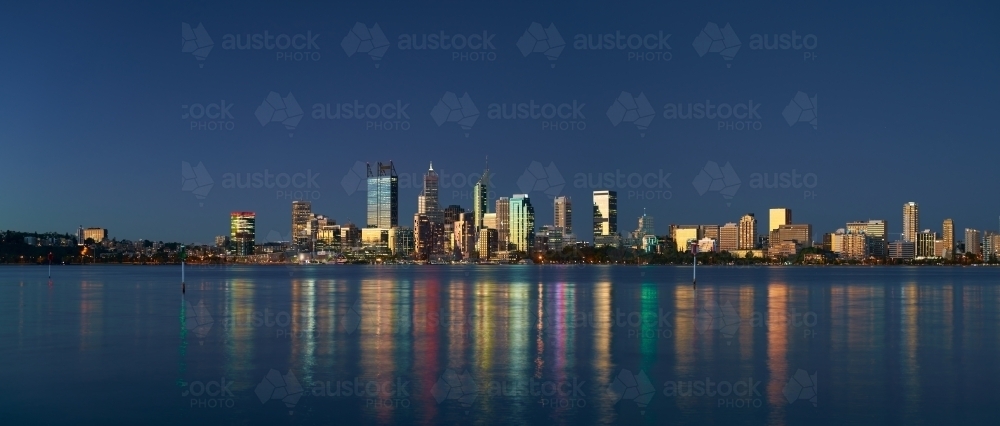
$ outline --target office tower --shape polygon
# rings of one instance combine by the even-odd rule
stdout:
[[[670,235],[675,244],[675,249],[680,252],[688,250],[691,243],[695,243],[702,238],[701,227],[697,225],[671,225],[670,230]]]
[[[293,201],[291,216],[292,220],[291,227],[293,245],[298,248],[308,248],[311,244],[307,229],[309,227],[312,217],[311,202],[307,201]]]
[[[530,252],[534,244],[535,235],[534,226],[534,211],[529,198],[528,194],[515,194],[509,201],[510,243],[514,250],[528,252]]]
[[[720,225],[701,225],[699,234],[700,238],[709,238],[718,241],[720,237]]]
[[[477,246],[476,248],[479,255],[479,259],[486,260],[494,258],[496,254],[498,233],[497,229],[484,227],[479,230],[477,240]]]
[[[317,251],[338,252],[342,251],[341,240],[341,227],[335,224],[326,224],[319,228],[316,234],[315,246]]]
[[[449,223],[453,223],[458,220],[461,214],[465,212],[465,209],[459,205],[450,205],[443,210],[443,222],[447,224]]]
[[[414,251],[414,234],[412,229],[404,227],[397,227],[389,230],[388,235],[388,246],[392,254],[398,256],[405,256]]]
[[[638,226],[631,234],[634,243],[641,246],[643,237],[647,235],[655,235],[655,231],[654,218],[646,214],[644,209],[643,215],[638,218]]]
[[[229,236],[225,235],[220,235],[215,237],[215,246],[219,248],[223,248],[223,249],[227,247],[229,243]]]
[[[737,250],[739,247],[738,243],[739,241],[739,228],[737,224],[731,222],[725,224],[719,228],[719,250],[731,252]]]
[[[76,233],[76,238],[78,247],[79,246],[83,246],[85,243],[84,233],[84,229],[81,224]]]
[[[772,208],[769,212],[769,228],[768,233],[775,231],[782,225],[791,224],[792,222],[792,214],[791,209],[785,208]]]
[[[92,239],[95,243],[99,243],[107,239],[108,235],[107,229],[103,228],[89,227],[83,230],[82,241],[86,241],[88,239]]]
[[[554,198],[554,226],[562,229],[563,234],[572,234],[572,202],[570,197],[566,196],[559,196]]]
[[[997,260],[996,258],[1000,257],[1000,233],[993,231],[985,231],[983,239],[983,251],[984,255],[983,257],[984,261],[988,261],[992,262]]]
[[[917,234],[916,239],[916,257],[930,257],[935,256],[934,247],[934,243],[936,239],[936,234],[930,230],[927,229]]]
[[[738,248],[742,250],[750,250],[755,248],[757,237],[757,222],[753,213],[748,213],[741,218],[739,224],[739,231]]]
[[[948,218],[943,221],[942,230],[943,237],[942,242],[944,246],[943,255],[944,258],[950,260],[954,257],[954,249],[955,245],[954,236],[954,224],[952,218]],[[940,256],[941,252],[938,253]]]
[[[349,222],[340,227],[341,237],[341,242],[342,248],[353,248],[360,247],[361,239],[361,231],[357,226],[350,222]]]
[[[486,213],[483,218],[482,228],[497,229],[497,213]]]
[[[912,260],[915,256],[915,243],[906,241],[895,241],[888,244],[888,256],[890,259],[907,260]]]
[[[414,244],[415,258],[419,260],[425,260],[429,258],[433,248],[433,239],[430,219],[426,213],[415,213],[413,226],[414,236]]]
[[[784,243],[793,241],[797,243],[802,247],[812,247],[812,228],[810,224],[786,224],[781,226],[777,229],[778,243]],[[773,240],[770,242],[772,247],[777,243]]]
[[[230,222],[230,227],[231,231],[230,236],[231,246],[230,253],[237,256],[245,256],[254,254],[255,238],[255,212],[245,212],[235,211],[231,213]]]
[[[417,213],[426,215],[431,222],[442,222],[442,215],[439,206],[439,175],[434,171],[432,162],[430,163],[428,171],[424,174],[423,187],[421,193],[418,197],[418,208]]]
[[[456,253],[461,254],[462,258],[467,259],[471,257],[472,252],[476,250],[475,244],[476,236],[476,230],[474,213],[470,212],[463,212],[458,215],[458,219],[453,224],[452,250]]]
[[[886,239],[888,238],[888,226],[886,220],[868,220],[865,232],[869,237],[872,237]]]
[[[510,236],[510,198],[506,197],[500,197],[496,202],[496,228],[498,232],[497,243],[498,251],[506,252],[509,248]]]
[[[375,172],[368,164],[367,191],[367,228],[374,228],[387,229],[398,226],[398,177],[391,161],[387,164],[378,163]]]
[[[477,230],[483,227],[483,220],[484,216],[488,211],[489,185],[489,177],[488,160],[486,167],[480,179],[475,185],[473,189],[473,209],[475,228]]]
[[[981,252],[980,247],[980,231],[973,229],[965,228],[965,253],[971,253],[978,256]]]
[[[602,190],[593,192],[593,206],[594,242],[596,246],[608,245],[617,246],[618,242],[617,217],[617,191]]]
[[[917,203],[913,202],[909,202],[903,205],[903,241],[916,242],[917,235],[919,228],[919,211]]]

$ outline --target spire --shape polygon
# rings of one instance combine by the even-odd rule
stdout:
[[[433,171],[433,163],[432,161],[430,162],[429,171]]]

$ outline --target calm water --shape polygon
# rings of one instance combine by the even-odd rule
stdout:
[[[187,268],[187,295],[179,294],[179,267],[57,266],[50,284],[44,267],[0,267],[0,365],[3,370],[1,414],[5,424],[354,424],[953,424],[996,424],[1000,414],[1000,268],[699,268],[698,290],[690,288],[690,268],[646,267],[433,266],[390,268],[348,266]]]

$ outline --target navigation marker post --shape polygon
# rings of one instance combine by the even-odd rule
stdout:
[[[697,264],[698,244],[696,241],[691,244],[691,251],[693,256],[692,283],[694,289],[696,289],[696,268]]]
[[[186,255],[185,246],[181,245],[180,248],[179,255],[181,262],[182,287],[182,293],[185,293],[186,289],[185,278],[185,263]]]

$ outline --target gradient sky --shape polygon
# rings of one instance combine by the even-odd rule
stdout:
[[[210,242],[213,236],[227,233],[230,210],[257,211],[259,241],[270,231],[289,233],[291,203],[274,190],[223,188],[225,173],[318,173],[314,211],[364,226],[364,192],[349,193],[340,183],[356,163],[394,160],[398,173],[420,176],[432,160],[436,169],[453,175],[479,173],[488,155],[497,195],[520,193],[518,179],[533,161],[555,164],[567,184],[559,193],[574,197],[577,234],[587,234],[591,190],[573,185],[578,173],[670,173],[669,199],[630,199],[628,186],[619,190],[619,230],[631,231],[644,207],[656,220],[658,232],[665,233],[669,223],[726,223],[752,211],[765,223],[767,207],[792,208],[794,221],[814,224],[816,239],[854,219],[887,219],[893,234],[901,232],[902,203],[915,200],[921,207],[921,227],[940,231],[942,219],[953,217],[957,228],[997,229],[1000,206],[997,167],[998,5],[989,1],[947,6],[934,2],[672,2],[628,3],[590,2],[467,2],[443,6],[374,2],[314,5],[242,2],[172,2],[168,5],[17,2],[5,5],[0,90],[0,125],[3,130],[0,229],[72,232],[78,225],[106,227],[115,238]],[[531,102],[584,103],[585,130],[543,131],[541,120],[488,120],[488,104]],[[314,103],[408,103],[409,130],[366,130],[364,120],[317,120],[312,117]],[[616,33],[669,33],[670,61],[627,61],[627,50],[574,50],[574,35]],[[663,117],[665,103],[759,103],[760,130],[717,130],[718,120],[668,120]],[[452,62],[452,51],[399,50],[400,34],[493,34],[495,61]],[[274,50],[223,50],[225,34],[316,34],[318,61],[278,61]],[[305,114],[290,136],[281,123],[260,124],[253,114],[270,91],[294,95]],[[606,113],[622,91],[645,94],[656,114],[642,138],[633,123],[612,124]],[[364,52],[349,57],[340,44],[356,22],[380,26],[391,44],[378,65]],[[481,113],[468,133],[453,123],[436,124],[430,113],[446,91],[469,95]],[[531,23],[554,24],[568,45],[553,62],[538,52],[523,57],[516,44]],[[731,62],[712,52],[700,57],[692,43],[709,22],[731,25],[742,45]],[[731,201],[712,191],[700,195],[693,181],[708,161],[729,162],[742,184]],[[231,106],[233,130],[192,130],[181,106],[224,101]],[[812,198],[799,189],[751,189],[751,174],[793,172],[817,176]],[[750,50],[752,34],[786,34],[815,35],[816,49]],[[215,44],[203,62],[181,50],[181,23],[202,24]],[[798,91],[817,97],[817,129],[804,122],[789,125],[781,113]],[[181,163],[203,164],[215,183],[203,201],[181,189]],[[400,225],[411,226],[419,189],[404,182],[400,191]],[[551,200],[542,192],[531,192],[539,225],[552,222]],[[441,203],[471,206],[470,184],[457,190],[442,188]]]

